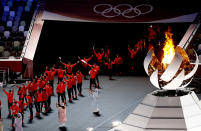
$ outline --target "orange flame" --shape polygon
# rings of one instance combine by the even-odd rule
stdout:
[[[166,67],[166,64],[170,64],[173,58],[174,58],[175,52],[173,41],[172,35],[174,35],[170,32],[169,31],[165,32],[165,37],[166,39],[164,45],[165,43],[164,49],[163,47],[164,55],[164,56],[162,60],[162,62]]]

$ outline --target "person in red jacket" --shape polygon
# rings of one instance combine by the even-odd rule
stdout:
[[[76,72],[77,80],[77,84],[78,94],[79,96],[83,96],[82,91],[82,83],[83,75],[79,70]]]
[[[73,72],[72,75],[68,75],[67,73],[68,78],[70,78],[72,83],[71,82],[72,86],[72,98],[75,100],[77,100],[77,93],[76,84],[77,78],[74,74]]]
[[[8,110],[9,112],[8,117],[12,116],[11,115],[11,113],[9,109],[10,109],[13,103],[14,89],[14,87],[11,91],[10,89],[8,93],[4,88],[3,90],[6,95],[7,95],[8,103]]]
[[[78,60],[76,63],[72,64],[71,63],[70,61],[68,61],[68,64],[65,63],[61,61],[61,60],[60,58],[60,63],[65,66],[66,70],[66,73],[71,74],[73,70],[73,69],[77,64],[78,63],[80,62]]]
[[[103,63],[107,66],[109,76],[109,80],[112,80],[113,69],[113,65],[116,63],[112,61],[111,60],[109,57],[108,62]]]
[[[129,45],[128,44],[128,49],[130,53],[131,64],[130,62],[132,71],[134,70],[134,58],[137,53],[138,50],[132,49],[131,50]]]
[[[93,46],[93,50],[95,55],[97,59],[97,61],[99,64],[100,65],[101,65],[103,61],[104,49],[102,47],[101,51],[102,49],[102,53],[98,52],[98,54],[95,50]]]
[[[30,86],[30,93],[32,97],[34,97],[36,93],[37,88],[37,84],[35,79],[34,79]]]
[[[59,66],[59,69],[55,69],[56,73],[57,71],[58,77],[58,82],[63,81],[63,77],[65,72],[66,74],[66,70],[63,70],[61,66]]]
[[[67,82],[62,81],[62,92],[63,104],[64,102],[66,106],[67,104],[66,97],[65,93],[66,94],[65,90],[67,85]]]
[[[71,97],[72,91],[72,79],[68,78],[67,80],[67,76],[64,76],[64,81],[67,82],[67,91],[68,93],[69,103],[72,103],[72,95]]]
[[[133,59],[134,59],[135,56],[137,52],[138,51],[133,48],[132,50],[128,44],[128,49],[130,53],[130,58]]]
[[[38,117],[40,117],[40,111],[41,113],[40,108],[41,103],[43,100],[42,95],[43,94],[38,91],[40,90],[37,90],[37,92],[35,96],[35,101],[36,115]]]
[[[28,106],[29,108],[30,114],[29,118],[31,119],[29,120],[33,120],[33,100],[30,94],[29,93],[26,97]]]
[[[93,55],[87,59],[85,56],[82,60],[78,55],[79,62],[80,60],[81,63],[83,68],[82,69],[84,70],[82,70],[84,77],[85,80],[87,80],[86,74],[87,76],[88,72],[88,62],[92,59]]]
[[[97,87],[97,85],[95,80],[97,73],[97,72],[96,68],[92,68],[89,72],[90,78],[90,84],[89,91],[91,92],[92,91],[92,87],[95,86],[96,89]]]
[[[101,89],[99,82],[99,77],[98,76],[100,72],[100,66],[99,66],[95,63],[92,65],[88,64],[89,68],[90,66],[91,68],[96,70],[96,75],[95,80],[97,84],[97,88],[100,89]]]
[[[23,96],[22,100],[26,102],[27,102],[26,96],[27,94],[27,89],[25,85],[26,84],[23,84],[21,89],[22,91],[22,98]]]
[[[33,90],[31,86],[32,82],[31,84],[31,81],[29,81],[26,87],[28,91],[28,92],[32,98],[33,99],[34,98],[33,94]]]
[[[16,86],[18,89],[17,96],[18,94],[19,101],[23,99],[22,87],[18,86]]]
[[[11,127],[15,128],[14,127],[14,121],[16,116],[17,118],[17,115],[20,111],[20,109],[16,102],[15,101],[9,109],[9,111],[12,110],[12,122]]]
[[[120,55],[119,57],[119,54],[116,54],[116,56],[114,60],[115,64],[115,69],[116,75],[122,75],[122,71],[123,59]]]
[[[106,61],[108,61],[108,60],[111,56],[111,52],[109,48],[106,50],[106,51],[104,56]]]
[[[64,101],[64,99],[62,95],[63,91],[62,86],[62,81],[58,83],[57,84],[57,89],[56,89],[58,97],[58,103],[60,103],[60,97],[62,100],[63,103]]]
[[[37,80],[37,84],[39,88],[39,91],[42,92],[42,91],[45,86],[46,82],[45,81],[45,77],[41,75],[41,77]]]
[[[45,88],[48,95],[48,105],[47,103],[48,108],[47,111],[51,111],[51,99],[52,91],[52,87],[47,83],[46,82]]]
[[[42,112],[42,108],[44,104],[45,109],[45,113],[47,113],[48,109],[48,94],[46,90],[47,89],[43,89],[42,94],[42,99],[40,111]]]
[[[53,96],[54,94],[54,83],[53,85],[54,81],[54,76],[56,72],[54,68],[54,66],[49,70],[51,71],[48,71],[48,67],[47,66],[45,72],[48,76],[49,83],[52,88]]]

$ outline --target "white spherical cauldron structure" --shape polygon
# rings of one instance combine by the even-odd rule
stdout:
[[[150,49],[147,55],[144,60],[144,68],[147,74],[150,76],[150,80],[152,84],[156,87],[160,89],[170,90],[174,90],[184,88],[188,85],[189,85],[192,80],[192,78],[196,71],[198,67],[198,64],[199,60],[197,55],[195,51],[194,52],[196,59],[195,64],[191,64],[188,56],[184,50],[180,47],[178,45],[175,49],[174,57],[173,58],[169,64],[165,64],[159,61],[155,55],[154,52],[154,48]]]

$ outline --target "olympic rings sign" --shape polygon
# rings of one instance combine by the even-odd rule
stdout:
[[[126,18],[134,18],[141,15],[147,14],[153,11],[153,6],[148,4],[141,4],[134,7],[132,5],[128,4],[120,4],[113,7],[111,4],[98,4],[94,6],[93,11],[98,14],[100,14],[105,17],[110,18],[116,17],[121,15],[122,16]],[[142,8],[146,8],[146,10],[139,10]],[[132,13],[132,15],[128,15],[130,14]],[[124,9],[125,7],[127,9]],[[121,9],[122,7],[123,9]]]

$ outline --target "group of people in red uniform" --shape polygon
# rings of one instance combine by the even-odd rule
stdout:
[[[90,75],[89,93],[90,93],[94,90],[91,88],[100,88],[99,80],[98,76],[104,66],[107,68],[107,72],[109,76],[109,80],[112,80],[113,70],[114,64],[118,69],[123,63],[122,57],[117,54],[112,62],[111,57],[111,53],[110,49],[104,50],[102,47],[101,52],[96,52],[94,46],[93,48],[94,54],[88,58],[84,57],[82,58],[78,56],[78,61],[72,64],[71,62],[65,63],[60,60],[61,65],[57,70],[54,65],[50,68],[46,67],[45,72],[41,74],[39,78],[35,77],[32,81],[28,81],[20,87],[15,84],[18,89],[17,94],[19,98],[18,99],[14,98],[14,89],[7,91],[4,88],[3,90],[7,96],[8,100],[8,117],[12,118],[12,122],[11,126],[14,127],[14,120],[17,116],[18,113],[21,113],[23,121],[24,116],[24,112],[28,107],[30,114],[29,119],[33,121],[33,106],[35,106],[35,114],[38,118],[42,112],[47,113],[51,111],[51,96],[55,96],[57,93],[58,99],[58,103],[62,103],[67,104],[67,101],[71,103],[78,98],[78,95],[82,97],[83,96],[82,91],[82,86],[83,78],[87,79],[86,75]],[[74,72],[73,68],[79,63],[83,66],[75,72]],[[90,60],[95,56],[97,64],[89,64]],[[58,76],[58,81],[55,88],[54,83],[56,73]],[[130,53],[132,58],[135,54],[129,49]],[[66,95],[66,90],[68,95],[68,101]],[[121,70],[117,72],[121,74]],[[62,68],[62,64],[64,67],[66,68]]]

